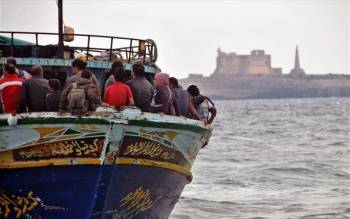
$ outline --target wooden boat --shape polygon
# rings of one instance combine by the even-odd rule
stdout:
[[[161,219],[168,218],[180,196],[185,185],[192,180],[191,168],[200,149],[207,144],[212,130],[210,126],[205,126],[203,122],[179,117],[140,112],[140,110],[127,108],[119,112],[100,107],[96,113],[86,117],[76,117],[69,114],[60,115],[52,112],[18,114],[15,119],[9,114],[0,114],[0,218],[109,218],[113,219],[140,218]],[[139,59],[144,65],[149,77],[160,69],[155,64],[154,53],[155,45],[153,41],[132,39],[125,39],[131,41],[128,48],[113,48],[113,40],[121,38],[109,37],[112,47],[108,49],[109,61],[88,60],[88,67],[93,70],[102,85],[106,79],[105,72],[111,65],[112,53],[117,52],[125,55],[124,66],[129,71],[134,59]],[[10,56],[15,56],[21,68],[27,69],[34,64],[42,64],[46,76],[67,77],[72,60],[71,56],[46,58],[40,57],[40,50],[46,47],[38,44],[24,45],[31,49],[31,56],[23,57],[23,53],[16,51],[18,47],[11,38],[11,44],[0,47],[3,52],[11,52]],[[144,41],[149,49],[142,52],[133,50],[141,48]],[[88,46],[80,49],[86,52],[99,50]],[[10,34],[13,39],[14,32],[0,32],[0,34]],[[132,45],[133,41],[139,42],[137,46]],[[33,33],[38,37],[44,33]],[[0,59],[0,64],[4,63],[4,57]],[[89,38],[93,35],[80,35]]]

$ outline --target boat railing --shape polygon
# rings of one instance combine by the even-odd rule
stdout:
[[[58,39],[60,34],[56,33],[36,32],[0,31],[0,56],[4,57],[9,56],[25,58],[25,57],[44,58],[52,58],[71,59],[79,57],[86,60],[109,61],[109,62],[117,60],[124,62],[133,63],[137,62],[147,64],[154,64],[157,59],[157,47],[154,41],[150,39],[142,39],[121,37],[97,35],[85,34],[63,33],[62,36],[75,39],[71,42],[67,42],[61,47],[57,44],[50,44],[44,45],[39,42],[39,40],[44,41],[55,35]],[[25,35],[35,39],[35,43],[27,42],[16,37]],[[93,46],[91,41],[104,41],[106,44],[106,39],[108,46]],[[79,46],[73,45],[77,43],[81,44]]]

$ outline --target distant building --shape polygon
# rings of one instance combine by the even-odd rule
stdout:
[[[202,78],[203,76],[203,74],[198,74],[190,73],[188,77],[191,78]]]
[[[271,68],[271,56],[266,54],[265,54],[264,50],[253,50],[250,55],[238,55],[235,53],[228,53],[222,52],[218,47],[218,53],[216,61],[216,68],[213,75],[263,75],[282,74],[282,68]]]
[[[289,72],[290,76],[297,77],[299,78],[305,76],[306,74],[304,70],[300,67],[299,55],[298,46],[296,46],[295,57],[294,64],[294,68]]]

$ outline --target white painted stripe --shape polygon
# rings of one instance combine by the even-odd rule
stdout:
[[[7,81],[9,82],[5,82],[1,84],[0,85],[0,90],[2,90],[8,86],[12,86],[14,85],[21,86],[22,84],[22,82],[20,81]]]

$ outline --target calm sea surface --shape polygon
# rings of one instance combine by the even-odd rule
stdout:
[[[186,186],[170,218],[175,219],[232,219],[249,218],[254,219],[272,218],[281,219],[285,218],[312,219],[337,219],[350,218],[350,99],[342,98],[329,98],[327,99],[292,99],[268,100],[217,101],[219,113],[214,123],[214,131],[208,146],[200,151],[193,168],[193,181]]]

